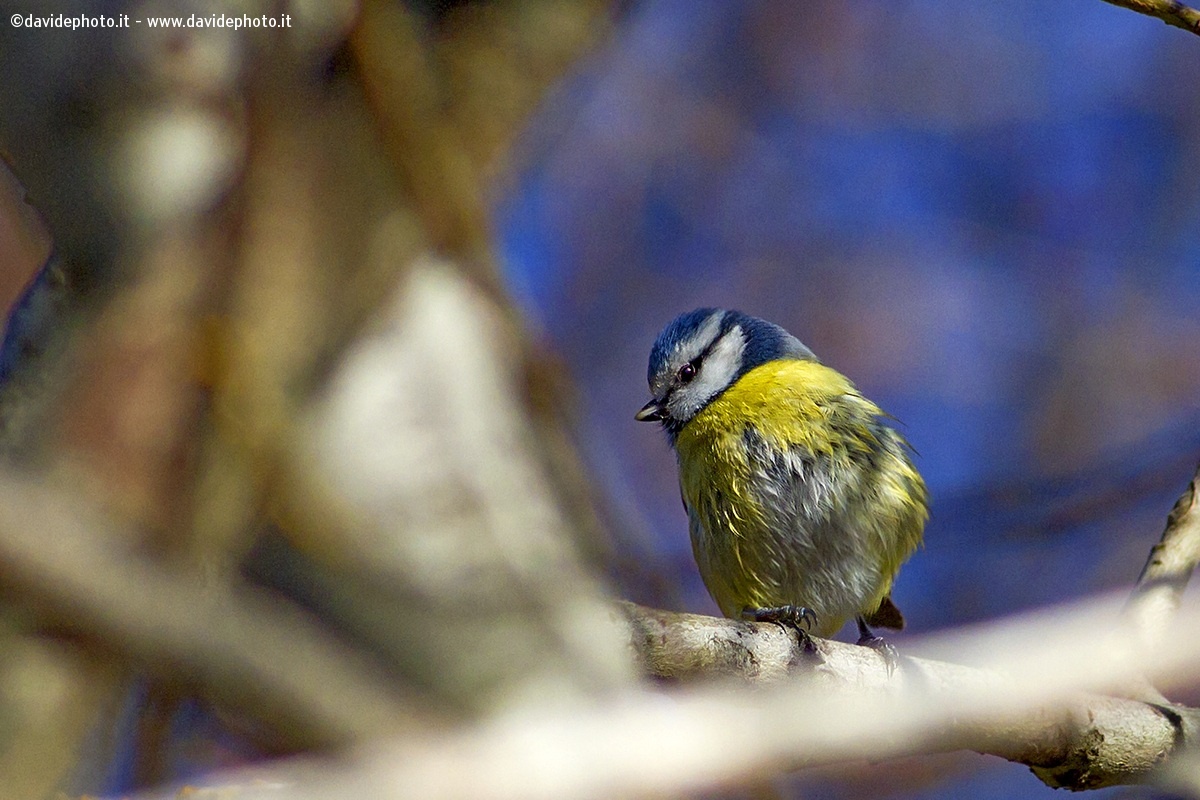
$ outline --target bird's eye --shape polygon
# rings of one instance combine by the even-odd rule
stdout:
[[[677,373],[677,378],[680,384],[685,384],[689,383],[695,378],[697,373],[697,369],[694,363],[689,362],[680,367]]]

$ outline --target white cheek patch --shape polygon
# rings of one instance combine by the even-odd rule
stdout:
[[[745,336],[740,326],[735,326],[720,338],[704,358],[697,376],[692,383],[677,390],[671,398],[669,404],[673,417],[683,420],[690,419],[713,397],[729,385],[741,367],[746,344]]]

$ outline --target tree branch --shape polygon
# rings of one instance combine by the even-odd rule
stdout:
[[[1200,35],[1200,12],[1175,0],[1103,0],[1110,4],[1132,10],[1145,15],[1156,17],[1169,25],[1189,31],[1194,34]]]
[[[447,121],[440,108],[439,89],[427,60],[426,43],[418,24],[401,5],[377,0],[363,2],[358,21],[349,38],[367,98],[377,118],[384,145],[398,171],[401,184],[414,194],[414,207],[434,249],[458,258],[489,288],[498,291],[482,189],[462,146],[459,131]]]
[[[477,725],[440,731],[360,750],[337,764],[307,760],[219,777],[224,797],[239,800],[375,799],[394,796],[397,786],[414,796],[433,798],[592,798],[678,794],[734,785],[781,770],[865,758],[877,759],[966,748],[1026,763],[1049,785],[1081,789],[1149,780],[1158,766],[1196,740],[1198,711],[1084,693],[1116,685],[1143,670],[1159,678],[1193,669],[1200,641],[1184,641],[1167,650],[1127,647],[1128,631],[1097,624],[1113,617],[1113,602],[1095,600],[1048,615],[1040,612],[940,637],[943,641],[913,642],[913,649],[951,649],[992,665],[988,670],[906,656],[891,679],[877,655],[854,645],[817,641],[823,664],[749,690],[738,682],[707,682],[674,692],[625,692],[604,705],[524,708]],[[709,651],[712,663],[738,670],[757,659],[761,681],[797,659],[793,638],[776,627],[626,607],[626,630],[648,663],[673,664],[672,649]],[[1066,639],[1061,631],[1092,627],[1094,636]],[[142,795],[143,800],[167,800],[171,791]],[[1188,608],[1185,624],[1200,621],[1197,609]],[[744,649],[754,657],[730,655]]]
[[[1078,790],[1140,781],[1185,741],[1194,741],[1200,710],[1090,694],[1072,694],[1040,704],[1031,703],[1018,713],[996,717],[953,714],[928,727],[918,753],[968,749],[1028,765],[1048,786]],[[631,628],[631,642],[647,673],[672,680],[731,675],[757,683],[779,681],[815,659],[800,648],[795,637],[778,626],[657,610],[623,602]],[[1019,681],[994,668],[977,669],[935,660],[904,657],[899,672],[890,676],[882,658],[875,651],[830,640],[814,639],[817,662],[809,678],[816,692],[864,692],[888,695],[915,691],[936,697],[944,693],[961,693],[966,689],[977,697],[1000,696],[1020,691]]]
[[[266,791],[233,775],[220,779],[230,798],[255,798],[385,798],[399,785],[415,795],[434,798],[590,798],[656,795],[710,789],[780,770],[842,761],[969,749],[1025,764],[1047,785],[1078,790],[1142,782],[1161,776],[1179,785],[1200,731],[1200,709],[1099,694],[1141,679],[1168,679],[1191,670],[1200,653],[1197,637],[1137,637],[1138,614],[1119,616],[1110,597],[1051,612],[1040,611],[912,643],[912,652],[953,654],[962,664],[905,656],[892,675],[877,652],[832,641],[814,639],[815,657],[779,626],[668,612],[622,602],[619,624],[646,673],[663,678],[726,678],[673,693],[624,692],[603,706],[529,707],[479,724],[400,741],[333,766],[304,761],[267,771],[276,788]],[[1181,590],[1196,548],[1192,517],[1196,502],[1195,478],[1170,513],[1167,529],[1145,571],[1133,607],[1160,575],[1171,578],[1156,584]],[[1200,608],[1180,608],[1177,594],[1173,601],[1180,627],[1200,623]],[[733,677],[765,685],[752,693],[727,681]],[[1092,631],[1086,638],[1061,635],[1075,629]],[[731,759],[730,742],[742,744]]]
[[[204,586],[116,546],[123,539],[99,518],[42,486],[0,472],[0,565],[4,590],[36,610],[54,628],[82,636],[88,642],[108,648],[166,680],[187,684],[231,711],[250,717],[271,734],[274,745],[313,746],[344,742],[399,729],[414,710],[360,656],[347,651],[293,608],[217,584]]]
[[[1158,641],[1167,636],[1173,627],[1182,596],[1192,574],[1200,560],[1200,514],[1195,513],[1200,499],[1200,466],[1186,489],[1178,499],[1169,515],[1160,541],[1152,547],[1148,559],[1129,602],[1127,612],[1146,641]]]

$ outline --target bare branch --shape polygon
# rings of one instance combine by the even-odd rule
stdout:
[[[1142,14],[1155,17],[1170,25],[1189,31],[1200,36],[1200,12],[1175,0],[1104,0],[1110,4],[1129,9]]]
[[[426,44],[417,22],[399,5],[378,0],[363,2],[358,21],[349,41],[357,63],[365,92],[378,120],[384,144],[398,172],[399,181],[415,196],[414,207],[433,246],[441,252],[462,258],[468,268],[488,265],[488,271],[477,271],[475,276],[495,290],[499,283],[492,267],[491,244],[481,187],[464,152],[458,131],[446,120],[439,107],[439,90],[427,60]]]
[[[532,424],[515,398],[514,336],[489,296],[447,259],[421,258],[345,354],[320,399],[305,414],[289,459],[294,471],[286,499],[290,518],[300,521],[292,534],[357,576],[348,593],[360,597],[365,587],[378,587],[374,600],[354,613],[378,620],[371,628],[372,644],[400,666],[399,673],[464,708],[479,710],[520,701],[535,704],[581,696],[631,683],[635,677],[621,639],[608,622],[610,604],[602,582],[588,572],[569,522],[533,446]],[[369,608],[391,609],[385,616]]]
[[[236,799],[391,798],[400,786],[413,796],[436,798],[603,798],[615,796],[655,796],[727,786],[784,769],[869,757],[875,759],[967,748],[1030,764],[1047,784],[1079,789],[1146,781],[1158,765],[1196,740],[1197,711],[1083,693],[1120,683],[1142,670],[1160,678],[1191,667],[1200,652],[1200,640],[1161,650],[1124,646],[1126,631],[1096,627],[1094,636],[1069,641],[1047,633],[1093,626],[1113,614],[1113,601],[1107,598],[1048,615],[1039,613],[912,645],[914,650],[948,648],[984,659],[994,667],[983,669],[908,657],[890,680],[876,655],[856,646],[818,641],[823,665],[748,691],[741,682],[703,685],[672,693],[630,692],[603,706],[526,709],[472,727],[440,732],[363,750],[336,765],[305,761],[225,777],[221,782]],[[707,630],[723,641],[713,649],[723,652],[739,641],[758,657],[792,659],[790,637],[775,627],[626,608],[637,621],[628,629],[640,648],[676,635],[702,646]],[[151,793],[144,800],[173,796]],[[1014,633],[1023,646],[1013,648]]]
[[[114,545],[124,540],[98,517],[92,516],[46,488],[0,472],[0,570],[4,575],[4,588],[40,612],[52,626],[84,636],[88,641],[110,648],[166,679],[190,685],[232,711],[252,717],[274,736],[275,745],[309,746],[341,742],[400,728],[413,712],[361,657],[349,653],[292,608],[249,593],[235,593],[219,585],[201,586]]]
[[[1192,739],[1200,710],[1164,707],[1131,699],[1065,693],[1066,699],[1048,699],[1044,705],[1031,704],[1013,715],[983,718],[955,714],[925,730],[920,752],[969,749],[1029,765],[1047,785],[1079,790],[1140,780],[1174,749],[1181,734]],[[814,659],[800,649],[795,636],[774,625],[740,622],[693,614],[667,612],[625,603],[633,645],[646,670],[657,677],[691,679],[699,677],[734,676],[757,683],[778,681]],[[811,673],[816,690],[823,692],[861,692],[893,694],[898,690],[897,676],[889,675],[881,656],[870,649],[814,638],[819,664]],[[983,697],[1020,692],[1020,683],[1000,670],[971,668],[945,662],[905,657],[898,675],[905,691],[919,690],[936,697],[944,693],[961,693],[966,687]],[[875,757],[879,752],[863,747]]]
[[[1188,486],[1177,501],[1169,515],[1160,541],[1152,547],[1149,557],[1130,600],[1127,612],[1146,641],[1159,641],[1168,635],[1174,625],[1182,595],[1200,559],[1200,514],[1197,509],[1200,466]]]

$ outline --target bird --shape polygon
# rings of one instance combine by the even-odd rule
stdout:
[[[905,619],[889,595],[899,568],[922,543],[929,503],[927,488],[912,459],[913,451],[888,414],[862,394],[847,377],[825,365],[803,343],[780,326],[736,310],[701,308],[678,315],[659,333],[650,353],[647,377],[652,398],[634,415],[637,421],[660,423],[676,456],[682,500],[688,519],[693,553],[707,591],[727,618],[776,622],[794,628],[808,649],[814,651],[809,632],[828,639],[854,617],[861,644],[881,651],[890,675],[896,664],[897,651],[870,627],[903,629]]]

